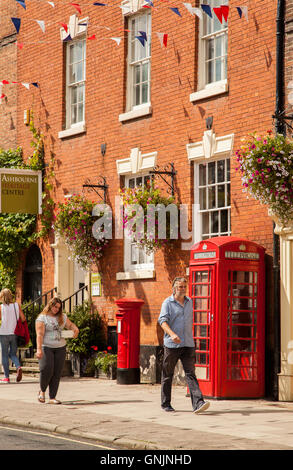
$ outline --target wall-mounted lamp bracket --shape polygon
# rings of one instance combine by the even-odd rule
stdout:
[[[169,193],[171,189],[171,195],[174,196],[174,178],[177,173],[174,169],[174,163],[167,163],[169,164],[165,165],[164,170],[159,170],[159,166],[154,167],[154,170],[150,170],[150,174],[159,175],[162,180],[167,184],[169,188]],[[170,176],[171,182],[171,183],[165,179],[164,175],[169,176]]]
[[[90,179],[86,179],[85,182],[85,184],[83,184],[83,188],[88,188],[88,192],[90,192],[94,191],[104,202],[105,205],[106,203],[106,194],[108,186],[106,183],[106,178],[101,176],[98,179],[98,184],[92,184],[90,181]],[[102,195],[99,193],[98,189],[102,189],[103,191],[103,198]]]
[[[286,116],[285,113],[285,111],[282,112],[277,114],[272,115],[272,118],[278,121],[280,121],[293,131],[293,129],[292,125],[285,121],[293,121],[293,114],[291,115]]]

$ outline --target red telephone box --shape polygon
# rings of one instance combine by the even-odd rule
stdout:
[[[234,237],[217,237],[202,241],[194,245],[191,250],[189,281],[189,295],[193,301],[194,323],[194,335],[196,354],[196,373],[203,395],[216,398],[255,398],[263,396],[265,387],[264,362],[265,324],[264,318],[265,306],[265,289],[264,248],[250,241]]]
[[[140,341],[140,310],[145,301],[133,298],[123,298],[115,301],[118,307],[118,312],[116,313],[117,323],[118,344],[117,361],[117,383],[124,384],[133,384],[140,383],[140,370],[139,363]]]

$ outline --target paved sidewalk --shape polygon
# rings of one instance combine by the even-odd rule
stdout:
[[[293,450],[293,403],[273,402],[262,400],[210,400],[211,406],[206,412],[196,415],[191,411],[190,397],[186,397],[186,387],[174,386],[172,404],[177,412],[167,413],[160,409],[160,384],[119,385],[116,381],[88,378],[62,378],[59,389],[58,398],[62,401],[61,405],[40,404],[37,400],[38,387],[38,378],[24,376],[22,382],[15,384],[15,375],[11,375],[11,384],[0,384],[0,424],[16,425],[87,438],[117,445],[125,449],[196,450]]]

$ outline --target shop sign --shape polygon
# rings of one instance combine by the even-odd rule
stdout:
[[[42,175],[41,171],[37,171],[21,169],[14,169],[0,168],[0,192],[1,196],[0,201],[0,213],[18,213],[41,214],[42,210],[41,206],[42,202]]]

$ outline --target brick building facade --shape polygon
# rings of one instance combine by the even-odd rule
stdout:
[[[7,84],[2,85],[2,80],[13,81],[17,81],[17,57],[16,36],[16,32],[10,18],[16,16],[17,7],[15,2],[8,2],[1,0],[0,5],[1,10],[0,35],[0,68],[1,72],[0,79],[0,97],[3,96],[0,100],[0,148],[7,150],[8,148],[15,147],[17,142],[16,121],[16,106],[17,92],[16,85],[10,86]]]
[[[49,3],[31,0],[26,10],[18,6],[17,13],[22,19],[18,40],[25,46],[17,51],[18,80],[29,83],[38,82],[39,88],[19,88],[17,115],[18,144],[23,147],[25,157],[30,155],[30,132],[23,122],[24,110],[33,110],[35,124],[44,134],[46,163],[54,159],[55,182],[52,196],[56,202],[63,201],[66,195],[82,193],[83,185],[88,177],[94,184],[101,175],[108,182],[107,203],[113,208],[120,188],[146,175],[157,165],[161,168],[172,162],[176,171],[175,192],[178,201],[189,206],[190,224],[192,205],[197,203],[200,211],[196,215],[195,242],[205,235],[231,235],[246,238],[265,246],[267,255],[267,286],[270,293],[273,226],[266,209],[243,193],[234,155],[244,136],[253,131],[263,133],[272,128],[272,116],[275,104],[275,29],[276,1],[251,2],[247,18],[244,11],[240,19],[237,1],[229,1],[229,21],[212,19],[202,10],[202,18],[190,13],[182,3],[178,5],[180,16],[164,0],[154,5],[133,0],[101,6],[80,2],[81,13],[67,2],[55,1],[53,7]],[[103,314],[109,325],[115,326],[115,300],[122,297],[136,297],[144,300],[141,322],[141,344],[151,347],[162,343],[162,335],[157,320],[162,301],[170,295],[172,279],[178,275],[186,275],[190,251],[180,249],[181,243],[175,244],[176,249],[168,253],[160,251],[136,269],[131,260],[126,261],[124,240],[111,240],[107,255],[94,270],[102,274],[102,296],[93,298],[98,310]],[[43,261],[43,292],[56,285],[56,264],[60,255],[52,234],[51,239],[40,244]],[[272,316],[272,301],[267,299],[267,318],[269,330]],[[209,193],[209,183],[203,179],[203,172],[210,177],[214,192]],[[18,296],[22,296],[22,275],[20,271],[18,279]],[[206,1],[206,5],[217,7],[228,2]],[[207,198],[207,206],[201,201],[198,183]],[[147,41],[134,38],[140,31],[146,32]],[[160,33],[168,34],[167,48],[160,40]],[[44,33],[35,20],[45,21]],[[71,291],[61,292],[63,297],[74,290],[74,279]],[[101,202],[98,196],[89,195],[91,199]],[[82,277],[73,267],[73,276]],[[106,152],[101,152],[101,144],[106,144]],[[160,188],[167,188],[159,178]],[[67,32],[60,23],[68,25]]]

